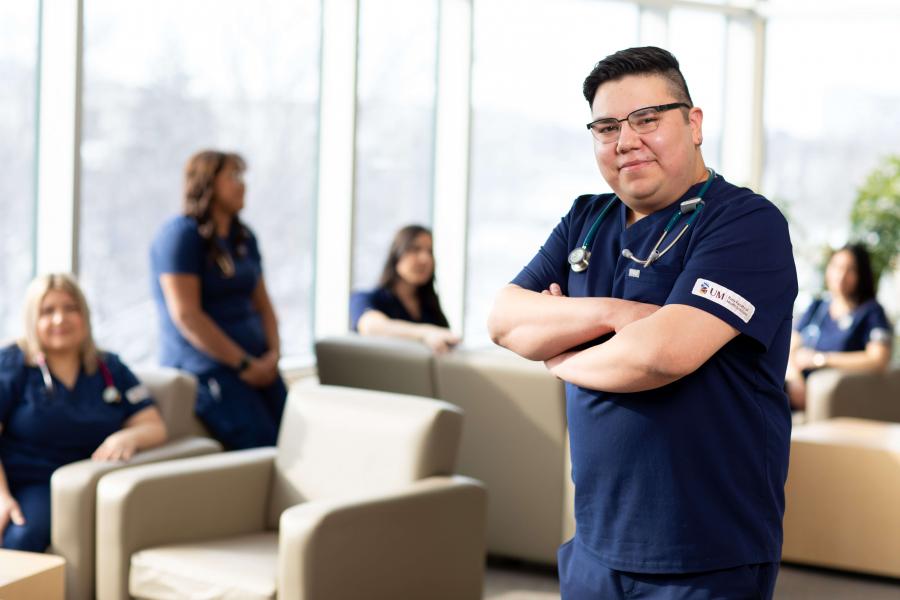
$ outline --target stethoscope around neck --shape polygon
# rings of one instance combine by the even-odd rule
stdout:
[[[117,403],[121,401],[121,395],[118,389],[115,385],[112,375],[107,366],[103,361],[98,359],[97,366],[104,381],[104,388],[102,394],[103,401],[109,404]],[[54,383],[44,355],[45,354],[41,353],[36,356],[35,361],[41,373],[46,393],[50,396],[54,393]]]
[[[707,167],[708,177],[696,197],[681,202],[678,209],[671,217],[655,245],[646,259],[641,259],[635,256],[632,251],[626,248],[622,250],[622,256],[639,264],[646,268],[655,262],[664,255],[677,243],[700,214],[705,203],[702,199],[715,177],[715,172]],[[572,250],[568,256],[568,262],[573,272],[583,272],[588,268],[591,254],[590,248],[600,225],[612,206],[619,199],[615,195],[603,208],[586,235],[582,245]],[[664,248],[660,251],[660,247],[667,236],[683,215],[690,215],[684,226],[674,239]]]

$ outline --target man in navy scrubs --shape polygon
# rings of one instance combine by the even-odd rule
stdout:
[[[791,417],[783,387],[797,282],[786,220],[769,201],[747,189],[734,186],[705,166],[701,153],[703,112],[694,106],[676,59],[664,49],[648,47],[623,50],[600,61],[584,82],[584,94],[590,107],[596,164],[615,194],[580,196],[532,260],[498,296],[488,324],[494,341],[528,358],[541,361],[567,384],[567,410],[575,487],[576,535],[559,550],[560,585],[564,600],[627,598],[743,599],[771,598],[780,558]]]

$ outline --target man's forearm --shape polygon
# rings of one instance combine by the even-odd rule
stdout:
[[[571,298],[537,293],[514,285],[508,285],[499,292],[487,324],[494,342],[532,360],[546,360],[580,344],[590,341],[615,330],[613,314],[616,303],[625,301],[608,298]]]
[[[669,305],[650,316],[633,322],[620,330],[615,336],[605,343],[579,352],[567,353],[546,362],[553,374],[567,382],[590,389],[618,393],[629,393],[659,388],[695,371],[715,353],[738,334],[737,330],[712,315],[688,306]]]

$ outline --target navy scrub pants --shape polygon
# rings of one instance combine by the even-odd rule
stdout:
[[[275,445],[287,394],[286,386],[281,378],[264,388],[255,388],[247,384],[231,369],[223,368],[198,376],[198,394],[195,412],[216,439],[229,450],[233,450]]]
[[[587,561],[574,548],[574,540],[561,546],[558,554],[561,600],[766,600],[771,600],[778,571],[778,563],[761,563],[705,572],[652,574],[618,571],[603,567],[593,560]]]
[[[51,533],[50,524],[51,515],[50,502],[50,482],[43,482],[15,485],[10,482],[10,492],[18,503],[26,521],[25,525],[17,525],[9,521],[6,528],[2,533],[2,548],[35,552],[44,552],[50,544]]]

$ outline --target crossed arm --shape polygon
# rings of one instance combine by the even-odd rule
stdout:
[[[711,314],[687,305],[668,305],[663,307],[614,298],[570,298],[561,296],[556,284],[542,294],[510,284],[503,289],[495,302],[488,324],[492,339],[498,344],[532,360],[544,360],[552,373],[566,381],[583,387],[610,392],[634,392],[657,388],[672,382],[696,370],[724,345],[739,334],[737,330]],[[568,349],[611,332],[616,334],[605,343],[574,353]]]

